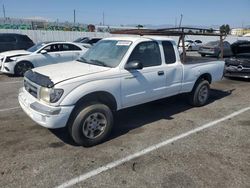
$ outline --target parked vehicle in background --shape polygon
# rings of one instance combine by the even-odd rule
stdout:
[[[0,33],[0,52],[2,52],[12,50],[16,50],[23,49],[25,50],[29,48],[34,45],[33,41],[26,35],[10,33]]]
[[[237,41],[231,45],[234,56],[230,58],[225,60],[225,69],[224,76],[227,77],[235,77],[246,78],[250,78],[250,41]]]
[[[19,50],[11,51],[0,53],[0,71],[4,73],[10,74],[14,74],[18,76],[23,76],[26,71],[33,68],[47,65],[52,64],[75,60],[81,55],[86,52],[88,48],[83,47],[83,46],[76,43],[68,42],[42,42],[37,44],[26,50]]]
[[[81,37],[77,39],[73,42],[80,43],[88,44],[89,47],[93,46],[93,45],[102,39],[103,38],[93,38],[85,37]]]
[[[209,42],[204,45],[203,45],[199,48],[198,53],[203,57],[207,55],[214,56],[219,58],[221,56],[221,52],[220,41],[211,41],[213,42]],[[223,55],[224,57],[231,56],[232,54],[231,46],[229,42],[225,41],[223,41]]]
[[[196,64],[182,64],[179,57],[179,53],[176,45],[174,41],[166,37],[148,36],[142,37],[118,37],[103,39],[91,48],[81,57],[76,61],[36,68],[25,73],[24,82],[24,87],[20,89],[19,98],[19,102],[24,111],[36,122],[42,126],[53,129],[67,126],[72,139],[79,145],[92,146],[104,141],[111,131],[113,123],[113,113],[122,109],[182,93],[187,93],[190,104],[197,106],[204,106],[208,101],[210,88],[210,84],[215,81],[221,80],[224,69],[224,61],[203,62]]]
[[[194,40],[196,41],[191,40],[187,40],[184,42],[185,48],[185,50],[188,51],[198,51],[201,45],[202,45],[202,41],[200,40]],[[179,47],[182,48],[182,43],[180,43]]]

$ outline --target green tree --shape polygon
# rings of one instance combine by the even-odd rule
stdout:
[[[230,27],[227,23],[225,26],[225,30],[226,34],[229,34],[231,29],[230,28]]]
[[[213,28],[211,28],[207,30],[207,33],[213,33],[214,32]]]
[[[140,29],[144,27],[144,26],[140,24],[136,26],[139,30]]]
[[[230,32],[230,27],[227,23],[226,26],[224,23],[221,27],[220,25],[220,32],[224,34],[229,34]]]

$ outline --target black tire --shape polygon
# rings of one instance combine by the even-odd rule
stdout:
[[[24,73],[29,70],[33,68],[34,68],[33,64],[27,61],[22,61],[20,62],[19,62],[15,65],[14,70],[15,75],[18,76],[24,76]]]
[[[204,106],[207,102],[209,98],[210,90],[210,86],[208,81],[206,80],[200,80],[199,82],[198,80],[194,87],[192,91],[189,95],[189,102],[192,106],[201,107],[199,106]]]
[[[81,107],[79,107],[73,112],[71,120],[68,125],[70,135],[75,143],[82,146],[88,147],[96,145],[101,143],[105,141],[109,135],[112,129],[113,123],[113,116],[112,112],[109,107],[103,104],[102,104],[94,103],[96,104],[81,105]],[[94,138],[90,138],[93,136],[90,133],[88,136],[88,133],[92,132],[97,134],[100,131],[99,135]],[[103,130],[98,130],[100,129],[96,127],[100,127],[102,126]],[[106,122],[105,126],[101,124],[105,124],[103,123],[104,121],[105,123]],[[95,119],[94,114],[97,114]],[[97,116],[99,116],[99,122]],[[93,129],[97,129],[94,132]],[[101,119],[103,122],[102,123],[101,122]],[[104,119],[105,116],[105,120]]]
[[[205,57],[206,55],[205,54],[201,54],[201,57]]]

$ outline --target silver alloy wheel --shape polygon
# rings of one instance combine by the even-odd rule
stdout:
[[[104,114],[103,114],[99,112],[95,112],[97,113],[93,113],[88,116],[85,121],[84,121],[82,130],[84,135],[85,136],[90,139],[94,139],[98,137],[103,134],[107,125],[107,120]]]
[[[205,103],[208,97],[208,94],[209,90],[207,86],[205,85],[203,85],[200,89],[199,91],[198,98],[201,103]]]

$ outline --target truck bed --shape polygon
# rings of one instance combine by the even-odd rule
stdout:
[[[206,63],[208,62],[222,60],[215,57],[210,56],[202,57],[197,52],[191,51],[193,52],[188,51],[187,54],[185,61],[186,62],[181,62],[184,64],[191,64]]]

